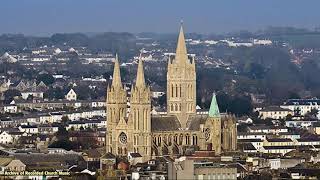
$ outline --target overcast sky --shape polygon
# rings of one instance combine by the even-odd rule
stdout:
[[[135,32],[151,32],[170,33],[177,32],[180,20],[183,19],[186,32],[213,33],[219,33],[246,30],[252,31],[269,26],[289,26],[313,28],[320,26],[320,0],[0,0],[0,33],[22,33],[30,35],[46,35],[58,32],[103,32],[108,31]]]

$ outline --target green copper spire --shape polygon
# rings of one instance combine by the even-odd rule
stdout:
[[[216,94],[214,92],[212,98],[212,99],[209,111],[209,117],[220,117],[219,107],[218,106],[216,98]]]

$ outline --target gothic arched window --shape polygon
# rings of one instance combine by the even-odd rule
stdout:
[[[175,97],[178,97],[178,86],[179,85],[175,84]]]
[[[179,145],[182,145],[183,141],[183,136],[184,135],[180,134],[179,139]]]
[[[174,97],[174,88],[172,84],[171,85],[171,97]]]

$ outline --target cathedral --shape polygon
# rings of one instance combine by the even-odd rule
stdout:
[[[167,115],[151,115],[151,93],[150,88],[145,82],[143,62],[140,58],[138,65],[136,80],[131,89],[130,100],[130,110],[127,109],[127,93],[121,81],[120,68],[118,57],[115,60],[112,84],[107,86],[107,97],[106,101],[107,125],[106,152],[114,154],[118,156],[125,156],[130,152],[140,153],[146,161],[155,156],[167,155],[174,156],[184,155],[190,150],[213,150],[216,155],[229,151],[235,151],[237,146],[237,134],[235,117],[228,114],[220,113],[215,94],[213,94],[210,108],[208,114],[197,114],[196,107],[196,69],[194,56],[188,56],[183,29],[181,25],[175,55],[171,55],[168,60],[167,81]]]

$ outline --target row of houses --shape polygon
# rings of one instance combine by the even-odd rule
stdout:
[[[313,136],[307,135],[302,136],[300,132],[290,132],[287,127],[275,126],[248,126],[248,132],[239,132],[237,136],[238,141],[239,145],[243,152],[250,153],[278,154],[284,155],[294,150],[301,148],[318,151],[320,148],[320,138],[314,134]]]
[[[35,100],[17,100],[17,99],[12,101],[9,105],[4,105],[2,106],[3,112],[15,113],[25,109],[36,109],[40,110],[53,109],[62,109],[67,107],[74,108],[79,108],[83,107],[88,108],[102,108],[106,106],[106,102],[102,100],[92,101],[79,101],[81,100],[76,101],[64,100],[53,101]]]
[[[0,124],[1,127],[8,127],[17,126],[21,124],[47,124],[58,123],[62,121],[63,117],[67,117],[69,119],[67,120],[76,121],[82,119],[88,119],[96,117],[106,117],[106,112],[104,108],[94,108],[96,109],[81,110],[73,111],[69,112],[65,111],[41,113],[35,113],[26,115],[21,117],[17,117],[5,118],[1,119]]]
[[[295,116],[304,116],[309,113],[313,110],[318,111],[320,110],[320,99],[289,99],[280,106],[273,106],[265,107],[261,109],[258,109],[261,119],[265,119],[269,118],[274,119],[285,119],[288,115]],[[318,114],[316,115],[319,120],[320,117],[320,113],[316,113]]]
[[[49,142],[54,137],[55,133],[59,131],[59,126],[55,125],[37,126],[35,125],[22,125],[17,128],[9,129],[2,129],[0,136],[0,144],[5,144],[5,145],[17,143],[21,137],[27,138],[26,137],[33,139],[35,142],[43,140]],[[97,121],[92,121],[78,122],[67,125],[66,129],[70,130],[69,135],[70,141],[74,141],[80,138],[80,137],[85,138],[89,138],[94,139],[100,144],[105,144],[105,127],[103,121]],[[96,128],[96,131],[86,131],[87,128]],[[22,141],[18,144],[23,145]],[[80,130],[82,126],[85,129]],[[73,127],[77,127],[73,129]],[[46,139],[49,138],[49,140]]]
[[[268,138],[264,140],[260,139],[244,139],[238,140],[239,144],[244,146],[242,146],[242,148],[243,152],[252,153],[276,154],[279,154],[284,155],[294,150],[299,149],[304,149],[318,151],[320,150],[320,140],[319,138],[315,139],[311,138],[293,139],[285,138],[274,138],[268,139]]]

